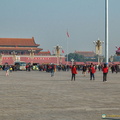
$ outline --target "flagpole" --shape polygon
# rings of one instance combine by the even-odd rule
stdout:
[[[105,0],[105,62],[108,63],[108,0]]]
[[[68,37],[67,39],[67,66],[68,64]]]
[[[69,36],[68,29],[67,31],[67,66],[68,64],[68,40]]]

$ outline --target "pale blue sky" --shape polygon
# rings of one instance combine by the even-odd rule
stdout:
[[[52,51],[54,46],[58,44],[63,47],[63,49],[66,53],[67,39],[68,41],[68,52],[74,52],[75,50],[80,51],[95,51],[95,47],[92,41],[96,41],[99,37],[101,41],[104,41],[105,35],[104,29],[105,27],[105,0],[0,0],[0,37],[3,38],[29,38],[34,37],[37,44],[40,44],[40,48],[43,48],[44,51],[48,50]],[[109,55],[114,55],[116,50],[115,45],[120,46],[120,9],[119,4],[120,6],[120,0],[109,0]],[[69,40],[66,35],[67,30],[67,28],[70,35],[70,36]],[[104,43],[103,45],[103,55],[104,53]]]

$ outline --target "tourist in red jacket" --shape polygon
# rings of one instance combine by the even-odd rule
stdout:
[[[90,76],[90,80],[93,80],[91,79],[95,80],[95,76],[94,73],[96,72],[95,68],[93,64],[91,64],[89,70]]]
[[[102,68],[103,74],[103,82],[106,82],[107,81],[107,77],[108,69],[107,64],[104,64],[104,67]]]
[[[73,78],[75,82],[75,77],[77,73],[76,66],[74,64],[71,69],[72,76],[71,79],[72,82]]]

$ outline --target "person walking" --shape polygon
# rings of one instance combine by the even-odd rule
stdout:
[[[112,65],[111,68],[112,73],[116,72],[115,71],[115,65]]]
[[[116,75],[119,71],[119,67],[117,63],[115,66],[115,69]]]
[[[72,82],[73,78],[75,82],[76,73],[77,75],[77,70],[75,65],[73,65],[71,69],[72,76],[71,79]]]
[[[12,72],[13,70],[12,66],[10,66],[9,71]]]
[[[7,77],[9,74],[9,68],[10,68],[8,64],[4,66],[6,67],[3,69],[7,72],[5,73]]]
[[[86,74],[87,68],[86,64],[85,64],[82,69],[82,73],[84,76],[85,78]]]
[[[96,72],[95,68],[93,64],[91,64],[88,72],[90,73],[90,80],[93,80],[91,79],[95,80],[95,76],[94,73]]]
[[[51,75],[52,78],[54,76],[55,68],[54,64],[53,63],[50,67]]]
[[[103,69],[102,67],[103,75],[103,82],[107,82],[107,77],[108,69],[107,64],[104,64]]]

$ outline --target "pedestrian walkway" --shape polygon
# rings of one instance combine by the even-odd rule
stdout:
[[[120,73],[116,74],[116,73],[113,74],[109,71],[108,78],[108,82],[102,82],[102,72],[95,73],[95,80],[91,82],[88,72],[85,78],[82,74],[82,72],[78,72],[76,76],[76,81],[71,81],[71,72],[56,72],[53,78],[50,73],[35,71],[28,72],[22,71],[12,72],[9,76],[5,76],[5,71],[0,71],[0,120],[101,120],[104,113],[109,117],[104,120],[116,120],[114,119],[120,120],[119,116],[111,118],[110,114],[111,115],[120,115]]]

